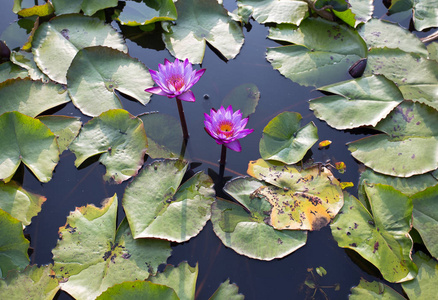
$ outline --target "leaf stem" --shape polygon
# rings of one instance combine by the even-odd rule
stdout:
[[[182,103],[182,101],[178,99],[176,99],[180,119],[183,133],[183,137],[185,141],[187,141],[189,137],[188,131],[183,108]]]
[[[225,145],[223,143],[222,145],[221,152],[221,156],[219,164],[220,164],[219,177],[220,178],[222,179],[224,174],[226,159],[226,149],[227,149]]]

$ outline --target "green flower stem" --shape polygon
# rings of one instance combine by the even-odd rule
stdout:
[[[177,99],[176,100],[179,114],[182,128],[183,132],[183,136],[184,140],[188,140],[189,136],[186,123],[184,112],[182,105],[182,104],[181,100]]]
[[[219,161],[220,167],[219,174],[219,178],[222,179],[224,174],[226,159],[226,149],[227,149],[225,145],[223,143],[222,145],[221,154],[220,163]]]

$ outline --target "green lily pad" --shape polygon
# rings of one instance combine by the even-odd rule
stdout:
[[[416,277],[411,281],[406,282],[402,283],[402,287],[406,294],[408,295],[409,299],[416,299],[420,300],[433,299],[436,297],[436,284],[438,277],[438,263],[427,255],[421,252],[416,252],[413,257],[414,261],[418,267],[418,273]]]
[[[118,14],[116,18],[122,25],[133,26],[138,26],[150,24],[157,22],[164,21],[172,21],[177,19],[177,13],[175,5],[172,0],[162,0],[158,1],[152,0],[142,2],[126,1],[123,10]]]
[[[47,182],[51,180],[53,171],[59,160],[59,151],[55,136],[42,122],[15,111],[5,113],[0,116],[0,179],[7,182],[11,179],[21,162],[23,162],[41,182]]]
[[[52,0],[53,6],[54,6],[56,15],[68,14],[73,13],[78,13],[82,10],[84,14],[90,16],[94,14],[98,11],[103,9],[117,6],[118,2],[117,0],[96,1],[94,0],[77,0],[73,1],[69,0]]]
[[[426,189],[412,196],[412,201],[414,206],[413,211],[413,226],[419,233],[426,247],[432,256],[438,259],[438,203],[436,200],[438,196],[438,185]]]
[[[218,51],[227,59],[233,59],[239,52],[243,44],[244,40],[242,29],[237,21],[232,20],[225,8],[215,0],[187,0],[175,2],[178,13],[178,18],[175,25],[168,24],[163,35],[163,40],[171,54],[181,60],[188,58],[192,64],[202,63],[206,46],[206,42]]]
[[[354,196],[346,194],[344,198],[345,205],[330,226],[334,237],[339,247],[352,249],[378,268],[385,279],[390,282],[401,282],[413,279],[416,274],[417,268],[410,258],[413,243],[409,233],[411,226],[412,203],[407,196],[387,185],[377,184],[365,186],[365,191],[371,207],[370,213]]]
[[[427,46],[428,54],[429,59],[433,60],[438,61],[438,42],[432,42]]]
[[[160,299],[177,300],[179,299],[175,291],[171,288],[163,285],[157,284],[147,281],[142,281],[139,280],[135,281],[127,281],[113,286],[109,288],[99,296],[95,300],[115,300],[138,299]]]
[[[334,10],[333,13],[340,19],[352,27],[356,28],[359,24],[363,23],[367,23],[371,18],[373,14],[374,9],[373,0],[348,0],[349,8],[343,11]]]
[[[52,266],[50,265],[38,267],[36,264],[25,268],[24,272],[10,271],[4,280],[0,279],[0,298],[5,299],[33,299],[50,300],[54,298],[59,289],[58,280],[52,277]]]
[[[35,33],[32,45],[32,50],[36,64],[49,78],[60,83],[67,84],[67,80],[66,75],[71,63],[79,50],[91,46],[105,46],[113,48],[127,53],[127,48],[120,34],[110,26],[95,18],[72,14],[59,16],[52,19],[48,22],[41,24]]]
[[[270,121],[263,130],[263,135],[259,145],[259,150],[262,158],[266,160],[274,160],[282,162],[286,164],[292,164],[296,163],[302,159],[310,148],[315,144],[318,139],[317,129],[314,123],[311,122],[300,128],[300,125],[302,117],[299,113],[291,112],[282,112]]]
[[[277,230],[264,222],[271,208],[270,204],[266,200],[256,197],[252,197],[251,194],[264,184],[255,179],[248,177],[240,177],[228,182],[223,190],[242,205],[224,200],[217,199],[212,208],[212,219],[213,229],[215,233],[221,240],[225,246],[229,247],[238,253],[251,258],[268,261],[286,256],[305,245],[307,237],[307,231],[285,231]]]
[[[58,145],[61,153],[66,150],[78,134],[82,126],[82,123],[78,117],[59,116],[55,115],[51,115],[49,116],[41,116],[37,118],[42,122],[54,133],[57,138]]]
[[[13,11],[19,15],[21,17],[39,16],[40,17],[50,16],[54,12],[54,8],[51,2],[47,2],[45,3],[40,5],[36,5],[32,7],[26,8],[21,8],[20,6],[20,10],[17,11],[17,7],[15,4]]]
[[[0,209],[0,277],[6,277],[10,270],[23,270],[29,263],[29,258],[27,253],[29,245],[29,241],[24,237],[22,223],[13,217],[8,213]]]
[[[403,51],[415,53],[427,57],[428,53],[425,45],[421,41],[421,40],[412,33],[396,24],[385,20],[375,19],[371,19],[371,20],[359,28],[358,31],[361,36],[367,44],[369,48],[380,48],[399,49]]]
[[[151,113],[146,113],[138,116],[143,122],[146,134],[148,138],[148,148],[146,152],[151,158],[179,158],[183,142],[182,130],[180,121],[173,117],[173,116],[156,112]]]
[[[188,240],[199,233],[210,218],[211,212],[211,205],[214,199],[213,181],[201,171],[197,173],[180,186],[188,164],[178,160],[163,160],[154,162],[144,168],[126,188],[123,199],[123,206],[134,238],[155,238],[164,239],[180,243]]]
[[[17,52],[13,51],[11,54],[10,58],[13,63],[19,66],[28,71],[28,76],[33,80],[42,80],[45,84],[49,81],[46,75],[44,75],[41,71],[36,65],[33,58],[33,54],[29,52],[21,51]]]
[[[351,289],[351,294],[348,298],[352,300],[375,299],[396,300],[407,300],[390,287],[380,282],[374,281],[369,283],[366,279],[361,278],[359,285]]]
[[[392,0],[391,3],[390,7],[388,9],[388,15],[395,14],[395,13],[404,12],[410,10],[412,10],[414,4],[414,0]]]
[[[181,262],[176,268],[172,265],[167,265],[164,271],[160,273],[153,277],[148,278],[150,282],[167,286],[173,289],[181,300],[186,300],[195,299],[196,283],[198,275],[198,265],[192,267],[186,262]]]
[[[422,1],[415,0],[413,10],[413,19],[415,28],[418,32],[428,28],[434,27],[438,27],[438,0],[420,0]]]
[[[147,140],[142,121],[128,113],[127,111],[119,109],[109,110],[94,118],[85,124],[77,138],[72,143],[69,148],[76,155],[75,166],[78,167],[87,159],[95,155],[100,155],[99,161],[106,166],[107,171],[103,178],[107,181],[113,180],[118,184],[136,175],[143,164],[144,160],[144,156],[147,146]]]
[[[4,41],[11,50],[18,50],[24,45],[25,45],[28,40],[37,19],[34,15],[33,17],[21,18],[17,21],[12,23],[5,29],[3,31],[0,36],[0,40]]]
[[[363,163],[368,167],[379,173],[393,176],[404,177],[409,177],[413,175],[423,174],[438,168],[438,112],[428,106],[408,101],[402,103],[374,128],[385,133],[363,138],[354,142],[348,143],[348,148],[356,159]]]
[[[277,229],[281,229],[318,230],[328,224],[336,215],[343,205],[343,194],[339,182],[327,168],[315,166],[303,170],[276,162],[268,162],[261,159],[249,162],[247,173],[252,176],[267,183],[256,190],[252,195],[264,198],[271,203],[272,208],[270,212],[270,217],[269,224]]]
[[[438,110],[438,99],[436,96],[438,92],[438,61],[428,59],[420,55],[413,53],[407,53],[399,49],[392,49],[384,48],[380,49],[376,48],[370,50],[368,57],[367,67],[364,74],[381,74],[398,85],[405,99],[407,99],[426,104]]]
[[[68,91],[75,106],[79,108],[82,113],[91,116],[96,116],[107,110],[112,109],[122,108],[121,102],[115,90],[134,98],[144,105],[148,103],[150,99],[150,94],[143,91],[145,88],[152,87],[154,83],[147,68],[141,62],[118,50],[106,47],[97,46],[80,49],[73,60],[67,73],[67,79]]]
[[[116,232],[117,202],[117,195],[103,201],[103,208],[98,208],[93,205],[78,208],[67,217],[66,225],[59,229],[60,240],[53,250],[54,268],[55,274],[61,282],[61,289],[65,291],[77,299],[94,299],[109,287],[126,281],[143,280],[156,273],[159,265],[165,263],[171,252],[170,244],[164,241],[147,239],[137,240],[133,239],[126,219],[121,222]]]
[[[367,52],[366,45],[357,32],[346,26],[318,18],[308,18],[302,22],[299,27],[287,24],[278,25],[270,29],[268,38],[279,41],[295,44],[273,48],[268,48],[267,53],[267,58],[274,68],[286,77],[301,85],[308,86],[320,86],[339,81],[345,78],[348,70],[352,64],[362,58],[366,58]]]
[[[228,93],[222,102],[221,106],[226,108],[230,105],[232,105],[234,111],[240,110],[244,119],[253,113],[254,113],[259,101],[260,97],[260,93],[257,86],[251,83],[245,83],[247,84],[242,84],[236,87]]]
[[[4,210],[10,214],[25,225],[30,225],[32,217],[36,216],[41,210],[42,204],[46,201],[46,197],[32,193],[27,191],[16,183],[12,182],[6,183],[0,182],[0,209]]]
[[[0,114],[5,112],[16,111],[34,117],[45,111],[70,101],[68,94],[64,86],[50,82],[44,83],[41,81],[33,81],[28,78],[22,79],[13,79],[0,83]]]
[[[238,0],[237,3],[241,11],[244,8],[252,11],[252,17],[259,23],[287,23],[299,25],[303,19],[307,17],[309,8],[305,1],[295,0],[264,0],[260,1],[254,0]]]
[[[234,284],[230,284],[230,280],[228,278],[225,282],[221,283],[221,284],[215,292],[209,299],[210,300],[226,300],[224,299],[231,300],[242,300],[244,299],[244,295],[238,293],[238,286]]]
[[[326,96],[310,100],[310,109],[314,111],[316,117],[325,121],[331,126],[339,130],[356,128],[357,127],[370,125],[375,126],[378,122],[384,118],[398,105],[404,100],[402,94],[396,85],[391,81],[382,76],[369,76],[330,85],[319,88],[319,90],[329,92],[337,95]]]
[[[28,77],[29,75],[27,70],[15,64],[10,61],[0,64],[0,82],[3,82],[9,79],[24,78]]]

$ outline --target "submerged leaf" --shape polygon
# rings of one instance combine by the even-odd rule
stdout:
[[[250,162],[248,166],[248,174],[267,183],[267,186],[262,186],[255,191],[252,195],[264,198],[271,203],[272,208],[270,212],[270,225],[277,229],[285,229],[318,230],[328,224],[336,215],[343,205],[343,197],[342,190],[337,180],[327,168],[315,166],[302,170],[298,170],[295,166],[290,166],[275,162],[271,163],[260,159],[259,160]]]
[[[209,299],[210,300],[226,300],[224,299],[231,300],[242,300],[244,299],[244,295],[238,293],[238,286],[235,284],[231,284],[229,279],[228,279],[224,282],[223,282]]]
[[[106,181],[113,180],[118,184],[136,175],[143,164],[144,160],[144,156],[147,146],[147,140],[142,121],[128,113],[127,111],[119,109],[113,109],[105,112],[86,123],[78,136],[69,147],[76,157],[75,166],[78,167],[87,159],[95,155],[100,155],[99,161],[106,166],[107,170],[104,178]]]
[[[132,26],[137,26],[151,24],[156,22],[165,21],[173,21],[177,19],[177,13],[175,5],[172,0],[162,0],[160,1],[144,1],[140,2],[130,1],[126,1],[122,11],[118,15],[116,19],[123,25]]]
[[[220,105],[225,108],[231,105],[234,111],[240,110],[242,114],[242,118],[245,118],[254,113],[258,104],[260,97],[260,93],[258,87],[254,84],[249,83],[245,84],[241,84],[228,93]]]

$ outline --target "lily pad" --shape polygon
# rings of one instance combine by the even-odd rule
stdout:
[[[58,281],[52,277],[52,266],[50,265],[38,267],[36,264],[25,268],[24,272],[10,271],[7,277],[3,280],[0,279],[0,298],[5,299],[33,299],[50,300],[54,298],[59,289]]]
[[[418,1],[414,1],[413,14],[413,19],[415,28],[418,32],[428,28],[434,27],[438,27],[438,0],[424,0]]]
[[[82,126],[82,123],[78,117],[59,116],[55,115],[51,115],[49,116],[42,116],[37,118],[42,122],[54,133],[57,138],[58,145],[61,153],[66,150],[67,150],[72,141],[76,138]]]
[[[19,15],[21,17],[39,16],[42,17],[49,16],[54,13],[54,8],[51,2],[46,2],[46,3],[39,5],[35,5],[31,7],[27,8],[21,8],[17,11],[17,7],[15,4],[13,11]]]
[[[213,181],[201,171],[197,173],[180,186],[188,164],[178,160],[163,160],[154,162],[144,168],[126,188],[123,199],[123,206],[134,238],[155,238],[164,239],[180,243],[188,240],[199,233],[210,218],[211,212],[211,205],[214,199]]]
[[[0,209],[4,210],[10,214],[25,225],[30,225],[32,217],[36,216],[41,210],[42,204],[46,201],[46,197],[32,193],[27,191],[16,183],[12,182],[6,183],[0,182]]]
[[[32,50],[36,64],[49,78],[60,83],[67,84],[67,80],[66,75],[71,63],[79,50],[91,46],[104,46],[111,47],[120,51],[127,52],[127,48],[120,34],[110,26],[95,18],[72,14],[59,16],[52,19],[48,22],[41,24],[35,33],[33,40]]]
[[[426,247],[432,256],[438,259],[438,204],[437,200],[438,194],[438,185],[426,189],[412,196],[412,201],[414,206],[413,211],[413,226],[419,233]]]
[[[374,128],[385,133],[366,137],[354,142],[348,143],[348,148],[356,159],[363,163],[368,167],[379,173],[393,176],[404,177],[409,177],[413,175],[423,174],[438,168],[438,112],[435,110],[425,105],[408,101],[402,103]]]
[[[303,159],[308,150],[317,142],[318,138],[317,129],[314,123],[311,122],[300,128],[300,125],[302,117],[299,113],[291,112],[282,112],[270,121],[263,130],[263,135],[259,145],[259,150],[263,159],[268,160],[274,160],[282,162],[286,164],[293,164]]]
[[[356,28],[359,24],[363,23],[367,23],[371,18],[374,10],[373,0],[348,0],[349,7],[347,10],[343,11],[334,10],[334,14],[339,18],[352,27]]]
[[[51,180],[53,171],[59,160],[59,151],[55,136],[42,122],[15,111],[5,113],[0,116],[0,179],[7,182],[11,179],[21,162],[23,162],[41,182],[47,182]]]
[[[28,77],[29,75],[27,70],[15,64],[10,61],[0,64],[0,82],[3,82],[9,79],[24,78]]]
[[[134,98],[144,105],[148,103],[150,99],[150,94],[143,91],[145,88],[152,87],[154,83],[147,68],[139,61],[120,51],[107,47],[98,46],[80,49],[73,60],[67,73],[67,79],[68,91],[75,106],[79,108],[82,113],[91,116],[96,116],[107,110],[112,109],[122,108],[121,102],[115,90]]]
[[[151,24],[156,22],[165,21],[173,21],[177,19],[177,13],[175,5],[172,0],[168,0],[152,1],[151,0],[147,1],[138,2],[132,1],[126,1],[122,11],[118,14],[116,18],[122,25],[133,26],[138,26]]]
[[[148,278],[150,282],[167,286],[173,289],[181,300],[188,300],[195,299],[196,283],[198,275],[198,265],[192,267],[186,262],[182,262],[176,267],[171,265],[167,265],[164,271],[160,273],[153,277]]]
[[[0,36],[0,40],[4,41],[11,50],[18,50],[24,46],[28,40],[34,26],[38,17],[34,16],[33,17],[21,18],[17,21],[12,23],[5,29],[3,31]]]
[[[113,180],[118,184],[136,175],[143,164],[144,160],[144,156],[147,146],[147,140],[142,121],[123,110],[117,109],[107,111],[96,117],[86,123],[78,136],[69,147],[76,157],[75,166],[78,167],[87,159],[95,155],[100,155],[99,161],[106,166],[107,170],[103,178],[107,181]]]
[[[258,104],[260,97],[260,93],[257,86],[251,83],[245,83],[247,84],[242,84],[236,87],[228,93],[222,102],[221,106],[226,107],[232,105],[234,111],[240,110],[242,114],[242,118],[245,118],[254,113]]]
[[[407,196],[387,185],[376,184],[365,186],[365,191],[371,207],[370,213],[354,196],[346,194],[344,198],[345,204],[341,211],[330,226],[334,237],[339,247],[352,249],[378,268],[385,279],[390,282],[401,282],[414,279],[417,269],[410,257],[413,243],[409,233],[411,226],[412,202]]]
[[[113,286],[109,288],[99,296],[95,300],[115,300],[138,299],[156,299],[177,300],[179,299],[175,291],[171,288],[163,285],[157,284],[147,281],[142,281],[139,280],[135,281],[126,281],[122,283]]]
[[[410,10],[412,10],[414,4],[414,0],[392,0],[391,3],[391,4],[388,9],[388,15],[395,14],[395,13],[404,12]]]
[[[46,83],[48,82],[48,78],[41,71],[36,65],[33,58],[33,54],[29,52],[21,51],[17,52],[13,51],[11,54],[10,58],[13,63],[27,70],[28,72],[28,77],[29,75],[32,80],[40,80]]]
[[[240,10],[244,8],[252,11],[252,17],[259,23],[287,23],[299,25],[303,19],[307,17],[309,8],[305,1],[295,0],[264,0],[260,1],[254,0],[238,0],[237,3]]]
[[[84,14],[90,16],[94,14],[98,11],[103,9],[117,6],[118,2],[117,0],[96,1],[94,0],[77,0],[73,1],[69,0],[52,0],[53,6],[54,6],[56,15],[68,14],[73,13],[78,13],[82,10]]]
[[[24,237],[22,223],[13,217],[8,213],[0,209],[0,278],[6,276],[10,270],[23,270],[29,263],[29,258],[27,253],[29,245],[29,241]]]
[[[231,284],[229,279],[228,278],[225,282],[221,283],[221,284],[215,292],[209,299],[210,300],[226,300],[224,299],[231,300],[242,300],[244,299],[244,295],[238,293],[238,286],[234,284]]]
[[[436,284],[438,276],[438,263],[427,255],[421,252],[414,253],[413,259],[418,267],[418,273],[416,277],[411,281],[406,282],[402,283],[402,287],[406,294],[408,295],[409,299],[416,299],[420,300],[433,299],[436,297]]]
[[[59,229],[60,240],[53,250],[54,270],[57,277],[61,282],[61,289],[72,295],[75,299],[94,299],[109,287],[126,281],[143,280],[156,273],[159,265],[165,263],[171,252],[170,243],[159,240],[133,240],[126,218],[116,231],[117,201],[117,195],[103,201],[103,208],[98,208],[93,205],[78,208],[67,217],[66,225]]]
[[[352,300],[373,299],[398,300],[407,300],[390,287],[380,282],[374,281],[369,283],[366,279],[361,278],[359,285],[351,289],[351,294],[348,298]]]
[[[256,161],[250,161],[248,168],[248,174],[267,183],[256,190],[252,195],[267,199],[272,206],[269,223],[276,229],[281,229],[318,230],[328,224],[336,215],[343,205],[343,195],[342,190],[338,181],[327,168],[315,166],[303,170],[290,166],[275,162],[268,162],[260,159]]]
[[[432,42],[427,47],[429,60],[430,59],[437,61],[438,61],[438,42]]]
[[[299,27],[287,24],[282,24],[270,29],[269,38],[277,41],[290,43],[295,45],[289,45],[272,48],[268,48],[267,53],[267,60],[272,64],[273,68],[277,70],[286,77],[301,85],[308,86],[320,86],[339,81],[345,78],[348,70],[352,64],[367,55],[367,49],[365,43],[356,31],[346,26],[318,18],[308,18],[302,22]]]
[[[176,6],[178,13],[178,18],[175,25],[168,24],[163,35],[163,40],[171,54],[181,60],[188,58],[192,64],[202,63],[207,42],[227,59],[233,59],[239,52],[243,44],[244,40],[242,29],[237,21],[232,20],[225,8],[215,0],[186,0],[176,2]]]
[[[0,114],[5,112],[16,111],[29,116],[34,117],[45,111],[70,101],[68,94],[64,86],[50,82],[44,83],[41,81],[33,81],[28,78],[22,79],[13,79],[0,83]]]
[[[314,111],[316,117],[325,121],[331,126],[339,130],[356,128],[357,127],[370,125],[375,126],[378,122],[384,118],[398,105],[404,100],[402,94],[396,85],[391,81],[382,76],[369,76],[330,85],[319,88],[319,90],[329,92],[337,95],[326,96],[310,100],[310,109]]]
[[[211,220],[215,234],[219,237],[225,246],[229,247],[238,253],[251,258],[268,261],[286,256],[305,245],[307,237],[307,231],[285,231],[277,230],[264,222],[272,206],[266,200],[256,197],[252,197],[252,193],[264,185],[257,180],[249,177],[240,177],[228,182],[223,190],[242,205],[224,200],[217,199],[212,208],[212,216]]]

